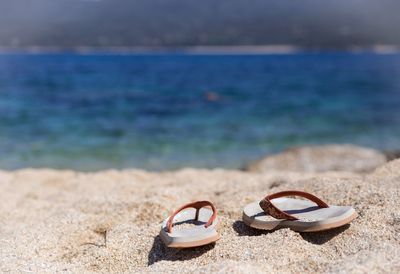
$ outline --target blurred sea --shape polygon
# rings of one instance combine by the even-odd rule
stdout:
[[[280,55],[187,55],[176,54],[0,54],[0,168],[9,169],[32,167],[70,168],[81,170],[134,167],[155,170],[171,169],[185,166],[202,167],[238,167],[263,155],[296,145],[330,143],[353,143],[387,150],[400,148],[400,54],[311,53]]]

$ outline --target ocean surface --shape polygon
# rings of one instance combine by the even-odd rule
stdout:
[[[150,170],[163,170],[189,166],[237,168],[261,156],[294,146],[309,144],[338,143],[353,143],[386,150],[400,149],[400,54],[305,53],[277,55],[217,55],[159,54],[65,54],[0,54],[0,169],[31,167],[70,168],[84,171],[108,168],[144,168]]]

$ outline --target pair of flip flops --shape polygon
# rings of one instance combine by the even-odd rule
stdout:
[[[357,217],[356,211],[351,206],[344,206],[328,205],[317,197],[309,193],[300,191],[283,191],[267,196],[259,202],[255,202],[247,205],[243,211],[243,222],[249,226],[257,229],[268,230],[273,230],[281,228],[289,228],[295,231],[304,232],[314,232],[327,230],[345,225],[349,223]],[[187,204],[178,209],[168,218],[163,222],[160,237],[167,247],[181,248],[185,248],[205,245],[217,241],[220,237],[218,230],[218,224],[217,211],[214,205],[208,201],[199,201]],[[308,199],[306,200],[288,198],[286,196],[298,196]],[[178,227],[176,226],[190,223],[195,225],[188,227]]]

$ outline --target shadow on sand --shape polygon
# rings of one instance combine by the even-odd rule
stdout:
[[[154,238],[153,244],[148,256],[148,264],[149,266],[159,261],[165,260],[172,261],[180,261],[189,260],[200,256],[209,251],[215,247],[215,243],[210,244],[203,246],[198,247],[181,249],[173,248],[169,248],[164,245],[159,235]]]
[[[259,236],[268,234],[273,232],[275,231],[269,231],[256,229],[248,226],[242,221],[235,221],[232,226],[234,230],[238,233],[238,236]]]
[[[350,224],[348,224],[343,226],[325,231],[315,232],[306,232],[300,233],[303,239],[313,244],[321,245],[329,241],[343,232],[347,230],[350,226]]]
[[[330,230],[318,232],[306,232],[300,233],[301,237],[305,240],[313,244],[321,245],[327,242],[340,234],[349,228],[351,224],[348,224],[341,227],[335,228]],[[268,234],[272,233],[277,230],[268,231],[264,230],[260,230],[247,226],[244,222],[240,221],[235,221],[233,224],[233,229],[237,232],[239,236],[259,236]]]

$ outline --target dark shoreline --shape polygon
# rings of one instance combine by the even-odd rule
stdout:
[[[400,158],[400,150],[386,150],[384,151],[381,152],[386,156],[387,161],[390,161]]]

